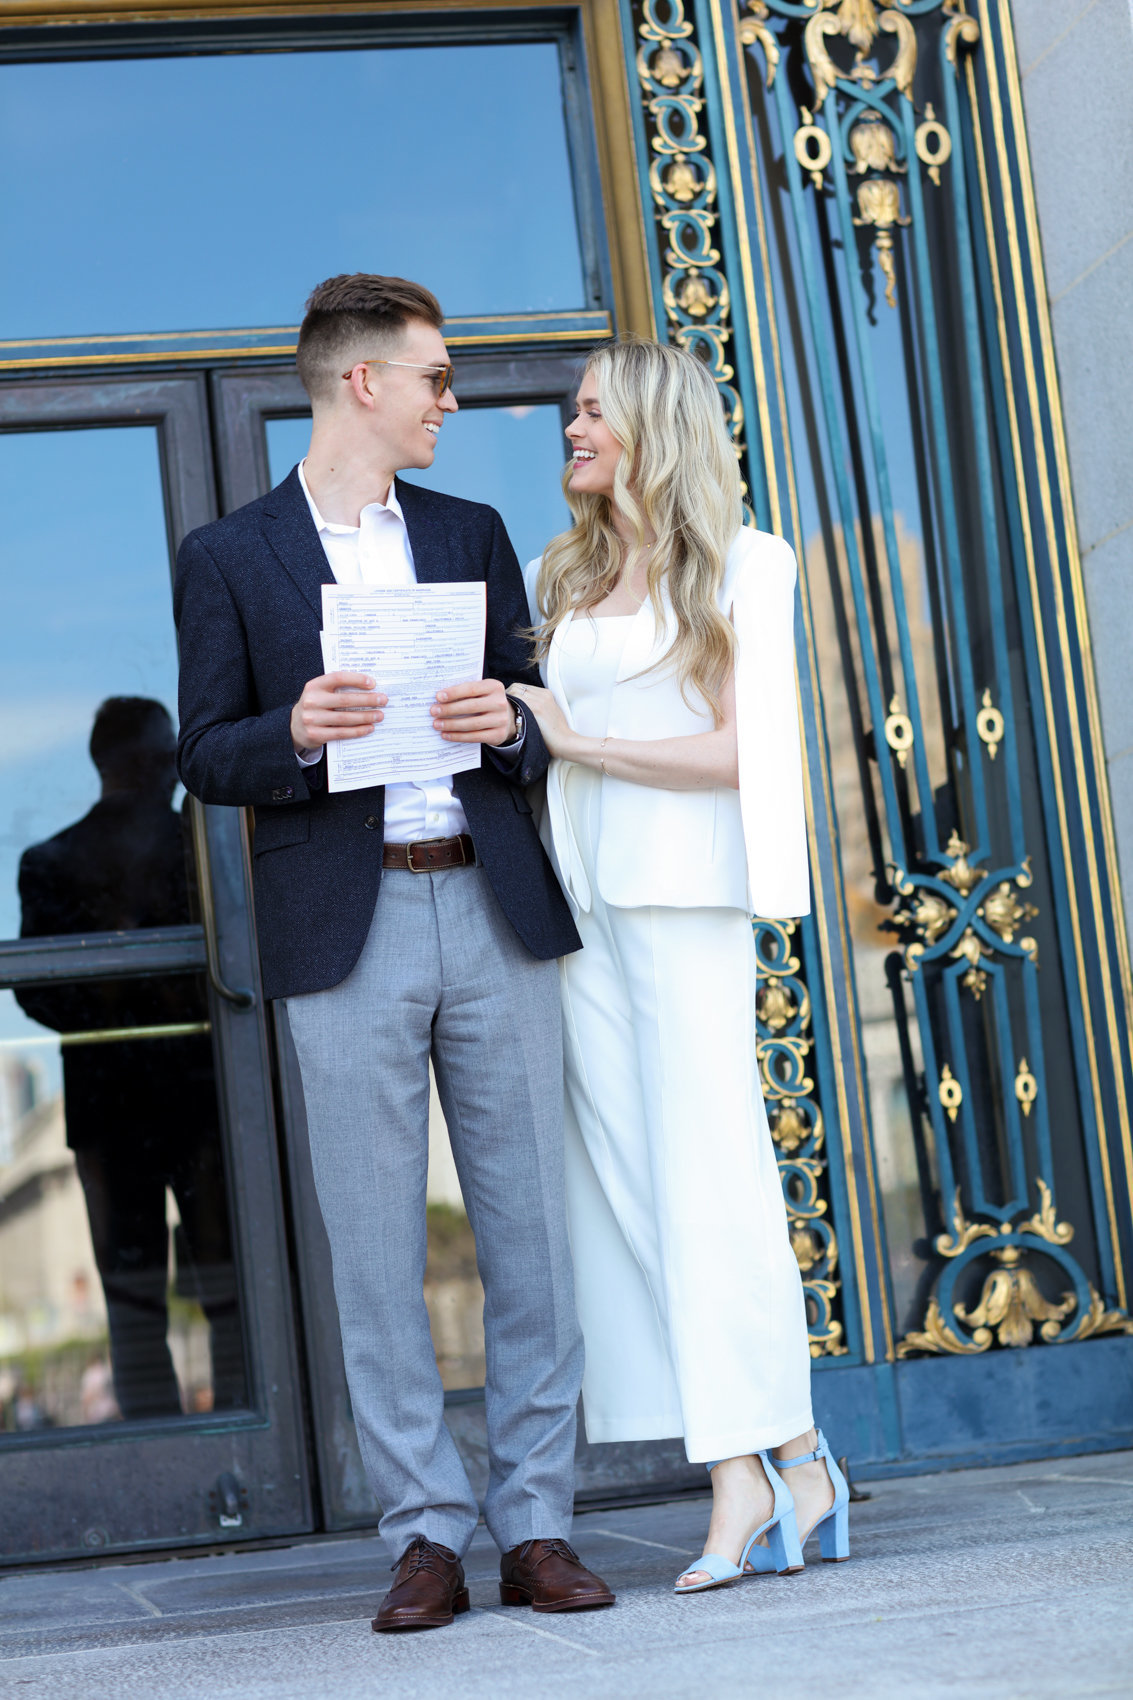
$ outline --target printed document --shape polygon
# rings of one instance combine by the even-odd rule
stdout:
[[[439,688],[482,678],[486,622],[486,585],[481,582],[389,586],[323,584],[323,663],[327,671],[360,671],[375,679],[375,688],[389,697],[383,718],[367,736],[327,743],[328,790],[341,792],[394,782],[429,780],[480,766],[481,745],[445,742],[434,729],[429,709]]]

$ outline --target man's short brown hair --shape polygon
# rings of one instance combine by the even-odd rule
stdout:
[[[333,400],[344,370],[360,358],[380,356],[397,343],[408,321],[420,320],[438,330],[443,323],[443,313],[435,296],[422,285],[397,277],[360,273],[336,275],[317,286],[309,296],[299,335],[296,360],[299,376],[312,402]]]

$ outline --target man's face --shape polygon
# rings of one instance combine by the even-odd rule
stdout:
[[[388,471],[430,468],[435,457],[438,437],[446,415],[457,412],[458,404],[450,389],[438,398],[437,389],[441,374],[432,368],[445,367],[450,359],[441,332],[418,319],[408,322],[399,343],[384,357],[388,363],[367,364],[364,383],[375,404],[370,415],[370,433]]]

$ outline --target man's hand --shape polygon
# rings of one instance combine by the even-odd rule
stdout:
[[[503,684],[499,680],[484,679],[447,687],[439,691],[431,708],[434,727],[445,740],[498,746],[509,742],[517,735],[514,711],[506,696]]]
[[[330,741],[366,736],[383,717],[382,709],[387,705],[388,697],[374,689],[375,681],[362,673],[337,671],[309,680],[291,713],[290,728],[292,741],[297,753],[310,754]]]

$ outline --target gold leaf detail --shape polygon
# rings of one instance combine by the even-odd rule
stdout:
[[[1080,1327],[1074,1331],[1072,1338],[1074,1342],[1097,1334],[1110,1333],[1133,1334],[1133,1319],[1120,1309],[1107,1309],[1103,1299],[1090,1284],[1090,1306]],[[1072,1343],[1066,1335],[1062,1335],[1056,1343]]]
[[[1040,1209],[1034,1216],[1018,1225],[1017,1232],[1032,1234],[1054,1244],[1065,1245],[1073,1238],[1075,1230],[1070,1223],[1058,1223],[1050,1189],[1041,1177],[1037,1177],[1036,1181],[1040,1202]],[[1020,1065],[1021,1070],[1026,1068],[1025,1059]]]
[[[972,1355],[986,1351],[993,1340],[988,1328],[979,1329],[970,1341],[961,1338],[945,1321],[936,1297],[931,1297],[927,1307],[922,1331],[910,1331],[897,1345],[896,1356],[903,1359],[915,1351],[961,1355]]]

